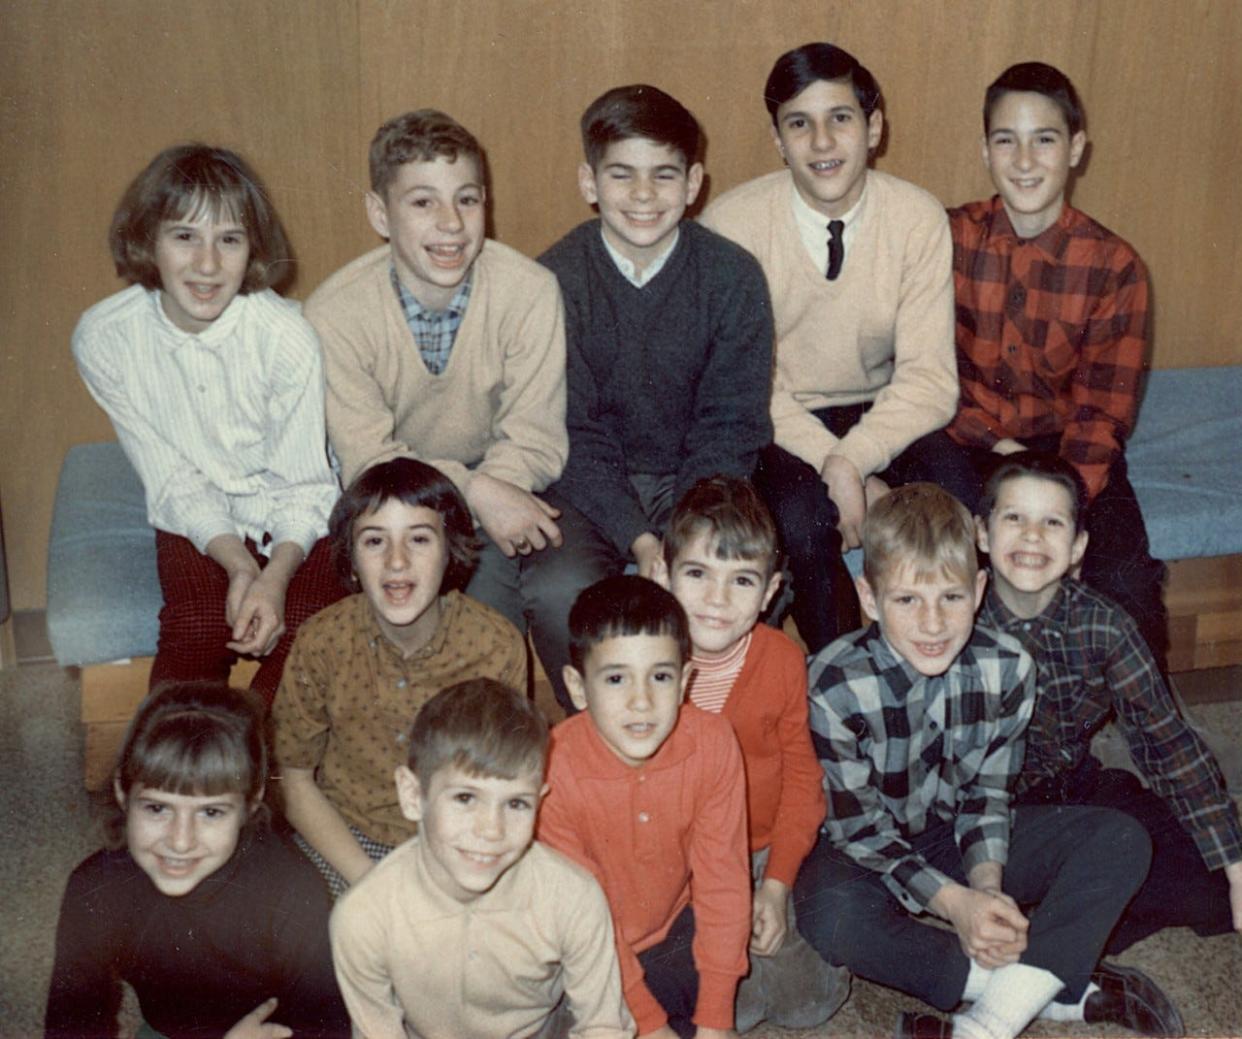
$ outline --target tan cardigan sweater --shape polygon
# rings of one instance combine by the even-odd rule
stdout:
[[[371,465],[408,454],[441,469],[464,494],[472,471],[483,472],[527,490],[542,490],[560,475],[568,450],[565,422],[565,343],[561,300],[555,276],[511,248],[488,239],[474,265],[472,292],[446,370],[436,377],[424,365],[390,281],[390,249],[387,244],[361,256],[332,275],[308,298],[304,312],[322,339],[327,386],[326,407],[329,438],[339,458],[346,484]]]
[[[792,178],[785,169],[739,185],[716,200],[703,214],[702,223],[746,247],[760,261],[769,283],[775,317],[776,355],[772,409],[776,443],[819,470],[829,453],[846,456],[864,476],[881,471],[914,440],[945,425],[955,414],[958,387],[955,359],[951,238],[944,209],[933,196],[912,184],[874,170],[868,170],[864,200],[839,279],[830,282],[814,265],[800,239],[791,204]],[[810,412],[815,409],[873,401],[872,409],[842,438],[836,438]]]

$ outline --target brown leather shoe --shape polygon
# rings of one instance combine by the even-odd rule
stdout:
[[[894,1039],[952,1039],[952,1022],[932,1014],[906,1011],[899,1014],[894,1031]]]
[[[1133,967],[1101,962],[1090,980],[1100,988],[1088,997],[1084,1005],[1084,1020],[1089,1023],[1112,1023],[1144,1036],[1163,1037],[1181,1037],[1186,1034],[1182,1017],[1172,1002],[1150,977]]]

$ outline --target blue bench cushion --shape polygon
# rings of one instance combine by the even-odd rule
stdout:
[[[1242,366],[1152,371],[1136,426],[1127,448],[1130,477],[1143,512],[1154,557],[1167,560],[1242,553]]]
[[[154,530],[148,525],[142,484],[118,443],[81,444],[70,449],[61,470],[54,507],[48,559],[47,628],[55,657],[62,666],[79,666],[154,654],[157,645],[158,613],[163,601],[156,568]]]

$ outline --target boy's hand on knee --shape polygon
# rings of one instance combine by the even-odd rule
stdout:
[[[826,485],[828,494],[838,511],[838,527],[846,549],[852,549],[861,545],[861,533],[867,505],[866,494],[862,477],[851,461],[839,455],[829,455],[824,461],[820,475]]]
[[[666,1024],[655,1030],[642,1034],[638,1039],[678,1039],[677,1033],[668,1025]]]
[[[242,1018],[225,1033],[224,1039],[289,1039],[294,1035],[293,1030],[284,1025],[266,1021],[276,1009],[278,1000],[273,996]]]
[[[928,907],[950,922],[957,933],[964,953],[985,968],[994,968],[1016,961],[1025,948],[1029,923],[1010,896],[992,890],[977,890],[951,882],[940,889]]]
[[[992,452],[1002,455],[1007,455],[1026,450],[1026,446],[1016,439],[1010,438],[1003,438],[995,443],[992,448]]]
[[[866,508],[869,510],[876,505],[879,501],[890,493],[891,489],[886,482],[876,476],[872,475],[867,477],[864,485]]]
[[[752,935],[749,948],[751,953],[760,956],[771,956],[781,948],[788,930],[787,910],[788,898],[788,886],[781,882],[773,879],[765,879],[755,891],[752,906]]]
[[[559,546],[563,539],[555,520],[561,512],[532,494],[507,482],[483,473],[475,473],[464,496],[487,534],[506,556],[527,555],[551,545]]]
[[[1236,932],[1242,933],[1242,862],[1236,862],[1224,866],[1225,873],[1229,883],[1229,893],[1233,926]]]
[[[639,576],[652,580],[657,580],[658,567],[663,564],[662,550],[663,548],[661,539],[651,532],[644,532],[631,543],[631,551],[634,557]]]

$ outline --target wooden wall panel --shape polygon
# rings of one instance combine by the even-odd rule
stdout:
[[[885,92],[889,130],[878,166],[924,185],[949,204],[991,193],[979,159],[979,109],[985,84],[1014,60],[1042,59],[1062,66],[1078,85],[1088,108],[1092,149],[1073,201],[1134,242],[1151,265],[1157,301],[1156,366],[1241,362],[1242,194],[1234,187],[1242,160],[1242,4],[1218,0],[1104,2],[1100,0],[690,0],[676,5],[659,0],[222,0],[199,6],[150,0],[4,0],[0,55],[0,216],[7,243],[0,265],[0,485],[16,607],[42,606],[45,546],[56,472],[69,444],[112,436],[108,422],[81,387],[68,352],[68,337],[81,310],[118,287],[103,244],[109,215],[126,181],[159,148],[191,136],[229,144],[251,157],[270,185],[302,261],[297,295],[376,241],[363,218],[367,142],[381,119],[410,107],[442,106],[476,132],[490,153],[495,234],[528,254],[538,252],[589,214],[576,189],[577,117],[593,96],[618,83],[648,80],[677,95],[698,115],[707,132],[710,190],[717,192],[777,166],[760,88],[776,55],[809,39],[830,39],[855,52],[873,69]]]

